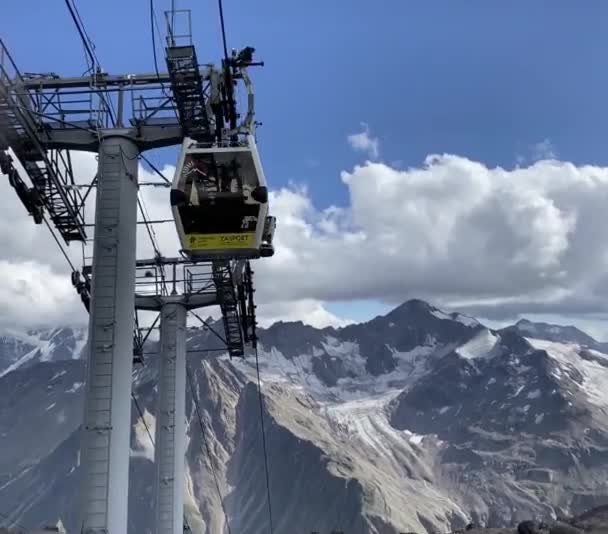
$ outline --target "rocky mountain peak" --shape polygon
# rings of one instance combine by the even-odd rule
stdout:
[[[505,329],[515,331],[521,335],[527,337],[565,343],[572,343],[600,350],[606,350],[606,344],[599,342],[592,337],[581,330],[573,326],[566,326],[540,322],[535,322],[525,319],[521,319],[515,324]]]
[[[296,517],[300,531],[329,531],[338,528],[351,533],[392,534],[399,532],[447,531],[473,523],[499,527],[530,518],[552,518],[562,511],[574,514],[608,501],[608,355],[588,344],[574,330],[552,331],[553,325],[522,323],[496,332],[459,313],[446,313],[421,300],[412,300],[369,322],[340,328],[317,329],[300,322],[281,322],[259,332],[263,404],[271,466],[271,489],[278,528],[288,530]],[[9,392],[0,399],[0,445],[5,461],[0,467],[0,510],[14,510],[11,518],[28,525],[61,518],[69,528],[78,529],[69,504],[77,497],[77,429],[81,422],[84,362],[73,359],[85,340],[75,330],[59,329],[0,341],[0,351],[11,354],[9,368],[0,369],[0,391]],[[203,350],[218,341],[209,328],[189,328],[188,337],[189,359],[202,412],[203,433],[188,392],[187,508],[190,522],[202,532],[224,532],[226,520],[219,496],[211,491],[214,465],[231,527],[254,534],[268,532],[266,514],[246,512],[266,509],[255,364],[249,359],[235,360]],[[133,440],[130,531],[143,532],[150,528],[153,449],[137,410],[132,409]],[[135,373],[134,390],[151,428],[155,423],[157,359],[152,357]],[[45,435],[45,440],[31,440],[33,426]],[[210,442],[211,459],[202,444],[203,436]],[[560,334],[559,342],[547,337]],[[221,324],[209,323],[221,331]]]

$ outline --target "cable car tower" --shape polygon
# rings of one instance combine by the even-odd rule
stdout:
[[[232,357],[244,357],[247,345],[256,345],[253,274],[248,260],[271,255],[275,220],[268,215],[268,193],[255,142],[254,91],[247,70],[254,65],[252,47],[225,56],[220,67],[199,65],[190,30],[190,11],[180,9],[167,13],[166,73],[112,74],[104,72],[84,37],[70,2],[66,1],[92,62],[86,76],[63,77],[53,73],[25,74],[18,69],[5,44],[0,39],[0,169],[37,225],[45,222],[60,246],[90,241],[83,211],[90,189],[97,187],[92,264],[72,272],[72,282],[90,314],[87,382],[81,453],[82,479],[82,534],[127,534],[127,500],[131,425],[130,409],[133,361],[142,357],[145,340],[137,320],[137,310],[157,311],[160,317],[161,349],[156,445],[156,533],[175,534],[183,530],[186,349],[185,345],[186,313],[193,308],[218,304],[222,313],[227,353]],[[142,153],[147,150],[180,144],[184,147],[167,202],[171,202],[184,257],[136,259],[136,242],[139,159],[144,159],[166,181]],[[69,152],[77,150],[99,153],[97,173],[84,192],[77,182]],[[240,124],[235,94],[237,84],[244,84],[248,107]],[[182,17],[187,30],[178,34],[174,21]]]

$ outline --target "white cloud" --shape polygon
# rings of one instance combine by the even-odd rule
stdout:
[[[305,324],[318,328],[323,328],[329,326],[338,327],[342,327],[352,323],[353,321],[343,319],[338,317],[330,312],[324,307],[322,302],[311,299],[304,299],[291,302],[281,302],[269,304],[261,304],[258,309],[258,318],[260,326],[267,327],[278,321],[301,321]]]
[[[608,232],[603,218],[608,199],[608,169],[546,160],[520,170],[493,169],[459,156],[430,156],[423,167],[400,171],[380,163],[367,163],[341,175],[350,195],[350,206],[317,211],[305,191],[282,189],[273,196],[273,208],[278,218],[275,259],[258,263],[258,294],[279,301],[307,298],[318,300],[379,299],[396,302],[416,295],[443,305],[460,304],[480,312],[505,313],[540,307],[545,314],[576,309],[578,314],[606,310],[606,275],[608,259]]]
[[[422,167],[402,170],[380,163],[369,162],[341,175],[351,201],[345,206],[317,210],[306,189],[292,186],[271,193],[271,207],[278,220],[275,257],[255,262],[259,315],[264,325],[278,319],[299,319],[316,326],[345,324],[325,308],[324,302],[369,299],[395,303],[416,295],[443,306],[458,306],[476,314],[497,319],[522,313],[567,314],[579,317],[608,312],[608,228],[603,219],[608,199],[608,169],[546,160],[515,170],[496,169],[455,155],[430,156]],[[69,272],[44,226],[35,226],[4,179],[0,176],[0,241],[4,256],[0,260],[1,326],[52,324],[81,320],[83,309],[69,282]],[[141,188],[152,219],[171,218],[167,189]],[[178,245],[174,224],[157,225],[156,233],[164,255],[177,255]],[[139,228],[138,257],[151,257],[153,253],[143,226]],[[90,178],[95,161],[86,157],[78,163],[82,182]],[[141,181],[156,181],[154,176],[141,170]],[[75,247],[73,256],[79,266],[80,248]],[[170,176],[172,167],[163,169]]]
[[[58,319],[66,324],[75,325],[84,325],[89,320],[85,309],[76,297],[69,278],[63,273],[56,273],[50,266],[31,261],[19,262],[12,262],[8,260],[0,260],[0,301],[3,305],[0,309],[0,329],[11,328],[16,326],[34,328],[56,324]]]
[[[88,316],[70,281],[70,269],[45,225],[36,225],[23,206],[5,176],[0,174],[0,269],[0,301],[2,305],[0,312],[0,328],[30,328],[68,324],[86,324]],[[141,195],[153,219],[172,219],[168,188],[141,187]],[[97,162],[94,154],[75,151],[72,155],[76,182],[81,184],[90,183],[96,172]],[[156,225],[155,232],[163,254],[176,256],[179,248],[174,223]],[[153,257],[154,253],[145,227],[140,225],[138,229],[138,258]],[[63,245],[74,266],[80,269],[82,265],[82,248],[80,243],[75,242]],[[93,222],[94,216],[95,193],[93,189],[87,200],[85,211],[87,222]],[[140,182],[159,182],[158,177],[140,167]],[[92,247],[89,243],[85,249],[85,255],[90,258],[92,254]],[[170,177],[173,173],[173,167],[166,167],[162,170]],[[93,228],[88,228],[88,237],[93,238]]]
[[[352,148],[357,151],[365,152],[373,159],[377,159],[379,155],[379,142],[378,138],[372,136],[369,127],[366,123],[361,123],[363,131],[349,135],[348,135],[347,139]]]
[[[59,323],[84,325],[88,319],[88,315],[71,285],[68,266],[46,228],[34,224],[12,190],[4,176],[0,175],[0,191],[4,216],[0,220],[0,242],[7,260],[0,260],[0,302],[5,303],[0,313],[0,329],[18,328],[34,328],[55,325]],[[322,302],[310,299],[301,299],[264,305],[262,296],[258,313],[260,324],[267,326],[279,320],[300,320],[315,327],[334,326],[345,326],[350,321],[340,319],[326,310]],[[161,187],[140,187],[140,194],[150,218],[154,220],[172,219],[168,189]],[[166,256],[178,256],[179,244],[174,223],[155,224],[154,232],[161,251]],[[96,161],[92,154],[79,153],[74,155],[79,184],[90,180],[95,173]],[[138,226],[138,258],[152,258],[155,253],[144,225]],[[296,216],[306,208],[306,190],[300,189],[294,191],[291,197],[294,203],[289,207],[290,214]],[[72,244],[67,250],[77,268],[81,266],[81,249],[79,244]],[[140,167],[139,174],[140,182],[158,181],[157,177]],[[87,218],[89,222],[93,221],[95,196],[93,192],[87,204]],[[219,309],[211,308],[204,312],[205,316],[220,317]],[[140,319],[144,325],[153,321],[153,315],[143,313]],[[173,176],[174,166],[165,166],[161,171],[167,176]],[[91,247],[87,246],[87,255],[91,256]],[[293,218],[290,223],[297,224],[297,220]]]

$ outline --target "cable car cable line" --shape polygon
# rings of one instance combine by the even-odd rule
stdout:
[[[150,20],[151,32],[152,48],[156,75],[160,80],[160,75],[158,67],[158,62],[156,48],[155,25],[156,23],[156,29],[160,32],[156,18],[154,6],[154,0],[150,0],[149,3]],[[164,93],[164,86],[162,82],[160,82],[162,87]]]
[[[137,200],[139,209],[143,219],[143,223],[145,224],[148,235],[154,250],[155,256],[160,256],[160,251],[155,232],[152,225],[149,223],[148,212],[146,207],[145,207],[143,199],[138,196]]]
[[[224,56],[227,63],[229,58],[228,55],[227,40],[226,36],[224,16],[223,9],[223,0],[218,0],[218,4],[221,30],[224,54]]]
[[[143,198],[138,193],[137,201],[140,212],[150,240],[153,248],[156,259],[162,257],[160,250],[157,240],[157,237],[153,225],[148,222],[147,210],[145,206]],[[161,281],[163,287],[166,292],[167,287],[166,276],[164,265],[161,265],[160,271]]]
[[[85,36],[86,32],[83,25],[81,25],[82,19],[80,19],[80,16],[76,17],[75,11],[71,4],[70,0],[65,0],[65,3],[82,41],[85,50],[91,61],[90,70],[94,72],[96,65],[98,65],[98,61],[96,56],[91,48],[90,43],[93,43],[88,36],[89,35]]]
[[[77,271],[73,263],[69,257],[65,249],[56,235],[52,227],[44,215],[42,217],[44,222],[63,255],[70,267],[73,273]]]
[[[93,64],[90,70],[94,71],[96,66],[99,68],[99,60],[95,52],[95,46],[88,34],[74,0],[64,0],[87,52]],[[138,205],[141,213],[156,256],[160,257],[161,255],[159,246],[157,242],[153,226],[148,223],[147,211],[143,199],[140,200],[139,190],[138,192]],[[109,99],[110,105],[102,93],[98,93],[101,100],[105,105],[110,116],[111,121],[114,127],[116,123],[114,116],[115,111],[112,99]],[[155,172],[161,176],[165,181],[170,183],[168,179],[142,154],[141,156]],[[54,234],[52,234],[71,267],[73,272],[76,270],[66,253]],[[138,158],[138,156],[131,157],[127,155],[121,147],[120,153],[125,167],[124,158],[131,160]],[[163,285],[166,289],[166,284],[164,268],[161,268],[161,277]],[[153,0],[150,0],[152,20],[154,17]],[[155,67],[156,65],[156,50],[154,47]],[[82,202],[82,207],[84,207],[86,195]],[[154,27],[152,23],[153,38],[154,40]],[[45,221],[51,231],[49,224]],[[96,75],[93,71],[93,77]],[[157,68],[157,76],[159,76]],[[161,83],[164,92],[164,87]]]
[[[270,534],[274,534],[270,485],[269,466],[266,440],[263,404],[263,399],[262,395],[260,373],[257,341],[254,340],[254,346],[256,369],[258,388],[258,396],[260,412],[261,431],[263,448],[265,473],[267,494],[268,513],[269,517]]]
[[[156,174],[157,174],[170,186],[172,182],[163,173],[142,153],[140,156]]]
[[[203,325],[203,327],[207,328],[212,333],[225,345],[227,344],[226,340],[213,328],[204,320],[196,313],[192,310],[189,310],[189,313],[199,320]]]
[[[87,54],[91,60],[91,65],[88,69],[91,72],[92,84],[95,87],[96,71],[100,71],[100,63],[95,51],[95,46],[93,41],[89,36],[74,0],[64,0]],[[115,118],[116,112],[112,99],[106,100],[105,96],[102,92],[98,93],[100,99],[104,104],[111,120],[112,126],[116,126],[116,122]]]
[[[237,117],[236,108],[234,97],[233,77],[232,74],[233,63],[229,58],[224,16],[223,7],[223,0],[218,0],[218,5],[224,57],[225,84],[226,90],[226,103],[228,107],[227,112],[231,131],[235,129]],[[231,139],[234,141],[237,139]]]

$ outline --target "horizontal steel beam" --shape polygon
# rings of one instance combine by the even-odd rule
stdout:
[[[58,89],[81,88],[91,88],[92,91],[101,89],[105,87],[128,85],[145,85],[165,83],[170,81],[168,73],[163,73],[158,76],[155,72],[150,74],[124,75],[104,75],[77,77],[40,77],[23,79],[18,85],[27,89]]]
[[[131,128],[101,129],[96,130],[92,128],[88,130],[68,127],[62,128],[49,128],[45,130],[45,135],[40,138],[41,144],[48,149],[60,149],[79,150],[96,152],[99,147],[99,139],[109,134],[127,137],[135,143],[140,151],[170,146],[180,144],[183,139],[183,132],[181,127],[176,121],[159,124],[140,124]]]
[[[188,310],[217,305],[219,304],[218,298],[215,292],[212,294],[186,294],[171,296],[149,295],[135,295],[135,306],[137,310],[152,311],[160,311],[163,305],[169,303],[178,303],[182,305]]]
[[[146,85],[164,83],[170,82],[170,78],[168,73],[146,73],[144,74],[127,74],[117,75],[99,74],[95,76],[73,77],[40,77],[24,79],[19,85],[28,89],[46,89],[79,88],[90,88],[99,90],[105,87],[125,85]],[[210,68],[202,68],[200,71],[203,78],[207,79],[209,76]]]

